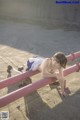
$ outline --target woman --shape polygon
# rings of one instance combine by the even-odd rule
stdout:
[[[29,58],[27,62],[27,68],[28,66],[27,70],[32,70],[33,71],[38,70],[42,73],[42,77],[57,77],[57,78],[59,81],[61,88],[62,95],[66,95],[64,88],[65,84],[65,82],[63,74],[63,69],[61,68],[65,68],[67,63],[67,59],[65,55],[63,54],[65,53],[59,52],[56,53],[52,56],[54,57],[49,58],[35,57]]]

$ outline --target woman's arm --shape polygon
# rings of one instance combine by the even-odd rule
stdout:
[[[64,78],[62,69],[60,68],[58,72],[54,73],[53,74],[49,73],[47,69],[48,69],[49,61],[48,57],[47,59],[44,60],[41,66],[41,72],[43,77],[56,77],[59,81],[61,88],[62,95],[65,95],[65,90],[64,92],[65,84],[65,79]]]
[[[59,73],[57,77],[57,78],[59,81],[61,88],[62,95],[66,95],[65,90],[65,84],[66,80],[64,78],[62,69],[59,69]]]

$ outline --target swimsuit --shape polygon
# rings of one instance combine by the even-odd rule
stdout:
[[[28,66],[27,70],[33,70],[33,71],[37,70],[38,66],[43,62],[44,58],[37,56],[38,57],[33,57],[28,59],[27,64],[27,68]]]

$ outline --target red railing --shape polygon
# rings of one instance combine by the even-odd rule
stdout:
[[[5,88],[3,87],[7,87],[13,84],[23,80],[27,78],[28,77],[30,77],[39,73],[39,71],[29,71],[22,73],[12,77],[2,80],[0,80],[0,89]],[[72,53],[67,56],[66,56],[69,62],[70,61],[71,61],[75,59],[80,57],[80,51],[74,53]]]
[[[20,98],[21,97],[22,97],[29,94],[30,93],[44,86],[45,85],[50,84],[56,81],[56,78],[47,78],[39,80],[34,83],[28,85],[24,87],[14,91],[6,95],[1,97],[0,100],[0,108],[7,105],[8,104]],[[69,67],[63,71],[64,76],[66,76],[72,73],[80,70],[80,63],[77,63],[73,65],[74,66]],[[19,75],[19,79],[20,77],[20,75],[22,76],[23,74],[23,77],[21,79],[28,77],[33,75],[37,73],[35,72],[39,73],[39,71],[33,72],[31,74],[30,70],[29,72],[24,73]],[[79,53],[77,56],[76,54],[76,58],[79,57],[80,57],[80,56],[79,56],[80,52],[76,52]],[[71,59],[69,54],[68,59],[71,60],[72,60],[72,57]],[[11,84],[6,83],[5,86],[8,84],[9,85]],[[7,79],[10,80],[12,79]],[[13,78],[12,80],[14,80]],[[25,74],[25,77],[24,76]],[[17,80],[17,77],[16,78]]]

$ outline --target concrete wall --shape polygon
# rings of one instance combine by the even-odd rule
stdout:
[[[31,20],[43,22],[55,23],[59,24],[64,23],[76,24],[80,24],[80,6],[78,5],[64,5],[56,4],[55,1],[57,0],[0,0],[0,18],[3,19],[1,18],[9,19],[26,20]]]

